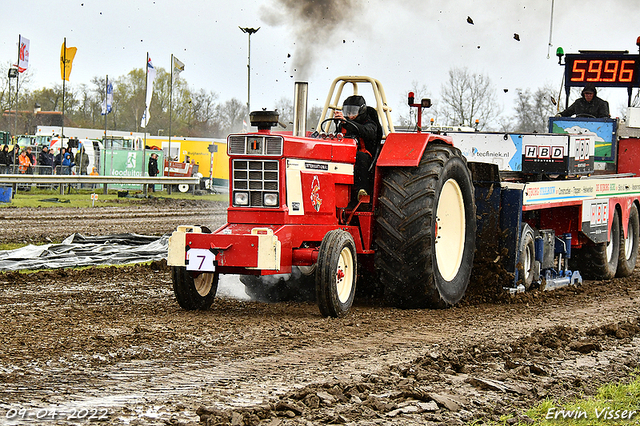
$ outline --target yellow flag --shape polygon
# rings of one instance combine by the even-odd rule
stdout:
[[[66,48],[66,40],[62,44],[60,61],[61,73],[61,79],[69,81],[69,77],[72,69],[72,63],[76,53],[77,49],[76,47],[72,47]]]

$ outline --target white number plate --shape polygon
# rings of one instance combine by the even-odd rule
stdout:
[[[206,249],[191,249],[187,251],[187,258],[188,262],[187,266],[187,270],[204,271],[215,271],[215,267],[214,263],[215,259],[215,255],[210,251]]]

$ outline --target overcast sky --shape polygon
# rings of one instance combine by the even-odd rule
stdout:
[[[31,90],[60,83],[59,55],[63,39],[78,49],[70,78],[70,85],[89,84],[93,76],[120,77],[135,68],[144,68],[147,51],[157,68],[168,70],[172,53],[186,65],[182,76],[192,88],[216,92],[221,103],[234,97],[247,102],[247,36],[238,27],[261,27],[251,38],[251,109],[270,108],[282,97],[293,98],[293,81],[301,79],[309,81],[310,105],[323,105],[330,82],[338,75],[367,75],[380,79],[394,113],[405,113],[404,99],[413,82],[426,86],[435,102],[451,67],[466,67],[471,71],[488,75],[498,91],[498,100],[506,114],[511,114],[516,88],[537,88],[548,82],[560,90],[562,71],[555,56],[555,47],[562,46],[567,54],[580,50],[627,50],[637,54],[636,40],[639,35],[640,0],[555,0],[552,46],[547,60],[552,0],[438,0],[334,0],[108,0],[5,0],[2,6],[3,23],[0,27],[0,61],[16,61],[18,34],[30,40]],[[599,94],[610,100],[612,115],[618,115],[626,97],[625,89],[602,89]],[[514,40],[514,33],[519,34],[520,41]]]

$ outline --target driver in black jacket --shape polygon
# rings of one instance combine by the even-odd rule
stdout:
[[[345,137],[352,137],[358,141],[358,150],[356,154],[356,159],[354,167],[354,191],[352,191],[352,198],[348,208],[353,208],[357,203],[357,195],[362,189],[368,194],[372,193],[373,185],[373,173],[370,168],[379,147],[381,139],[381,129],[378,123],[371,117],[375,114],[375,109],[367,107],[366,103],[363,97],[358,95],[352,95],[344,100],[342,111],[336,110],[334,114],[334,118],[341,120],[341,132],[345,134]]]
[[[569,117],[574,115],[579,116],[584,116],[598,118],[610,118],[609,106],[608,102],[596,96],[598,92],[592,83],[586,85],[582,91],[582,97],[578,99],[570,106],[565,110],[560,113],[556,116]]]

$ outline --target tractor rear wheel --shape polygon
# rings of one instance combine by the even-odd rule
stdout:
[[[623,234],[620,235],[621,242],[617,269],[616,274],[617,277],[626,277],[631,275],[634,271],[638,256],[638,247],[640,236],[640,221],[637,207],[633,204],[629,211],[629,219],[627,229],[627,237],[623,239]]]
[[[184,267],[175,266],[171,267],[174,293],[179,305],[186,310],[206,310],[211,306],[214,300],[217,290],[219,274],[214,272],[204,272],[200,273],[189,271]]]
[[[573,269],[577,269],[584,278],[594,280],[601,280],[612,279],[616,274],[620,252],[620,232],[621,232],[619,215],[616,210],[611,223],[610,234],[610,241],[587,246],[576,251],[572,256],[571,264]]]
[[[324,237],[320,246],[317,263],[315,280],[316,300],[321,314],[326,317],[342,317],[348,312],[354,302],[357,274],[357,263],[355,243],[352,236],[347,232],[339,229],[328,232]]]
[[[446,307],[458,303],[464,295],[469,282],[475,250],[476,214],[472,178],[465,159],[457,148],[442,144],[434,143],[428,145],[418,166],[413,168],[392,168],[384,172],[376,222],[376,265],[386,298],[394,306],[404,308]]]

